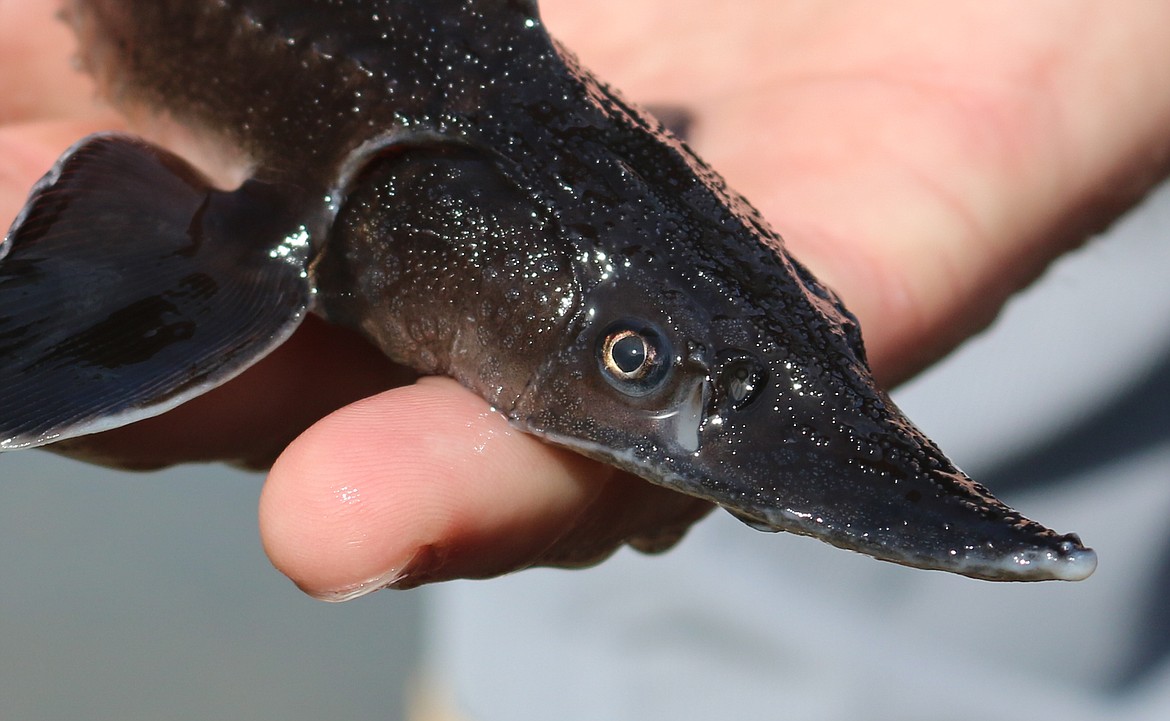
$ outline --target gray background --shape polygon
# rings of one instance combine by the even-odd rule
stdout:
[[[131,721],[138,719],[402,719],[403,688],[417,653],[421,592],[387,592],[344,605],[326,604],[306,598],[269,565],[257,539],[256,504],[262,476],[211,466],[194,466],[158,473],[117,473],[65,460],[40,451],[0,454],[0,718],[4,720],[74,719]]]

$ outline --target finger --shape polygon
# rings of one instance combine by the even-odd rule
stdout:
[[[93,86],[89,78],[77,70],[74,61],[76,41],[66,25],[57,18],[59,3],[55,0],[4,0],[0,5],[0,88],[0,124],[28,122],[33,120],[89,117],[105,114],[105,110],[95,103]]]
[[[660,527],[684,527],[705,511],[705,505],[541,442],[514,429],[479,398],[448,379],[430,378],[351,405],[318,423],[290,446],[272,468],[261,498],[260,519],[263,543],[274,564],[309,594],[338,601],[392,584],[403,586],[458,577],[487,577],[538,563],[568,565],[599,560],[628,538]]]

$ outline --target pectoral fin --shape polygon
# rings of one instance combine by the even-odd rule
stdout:
[[[250,181],[231,193],[214,190],[197,170],[170,153],[126,136],[98,135],[75,146],[37,186],[0,248],[0,450],[27,447],[116,427],[163,412],[234,377],[284,341],[303,319],[313,294],[308,268],[313,228],[306,224],[303,193],[289,187]]]

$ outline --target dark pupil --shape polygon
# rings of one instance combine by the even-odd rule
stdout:
[[[646,360],[646,345],[640,336],[630,334],[616,341],[612,347],[612,354],[613,362],[620,371],[627,374],[634,373],[642,367]]]

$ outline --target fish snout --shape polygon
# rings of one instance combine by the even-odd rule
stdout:
[[[811,368],[785,359],[766,361],[747,351],[725,350],[718,352],[710,376],[708,399],[692,470],[708,496],[745,522],[762,530],[794,532],[895,563],[994,580],[1080,580],[1095,569],[1096,555],[1073,534],[1061,535],[1014,511],[957,468],[865,375]]]

